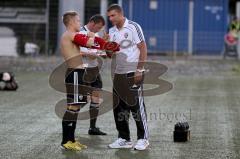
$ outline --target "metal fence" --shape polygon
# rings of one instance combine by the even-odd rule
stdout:
[[[0,43],[3,47],[0,51],[0,55],[17,54],[21,55],[25,55],[30,50],[25,48],[36,46],[31,49],[35,49],[35,53],[43,54],[53,54],[54,50],[56,49],[57,33],[58,9],[58,0],[12,0],[1,0],[0,5]],[[10,45],[11,43],[11,47],[15,48],[15,52],[8,51],[8,46],[3,45],[8,41]]]
[[[151,53],[158,53],[171,54],[175,53],[182,54],[189,54],[189,45],[190,40],[188,34],[188,32],[175,30],[173,31],[144,31],[145,35],[145,37],[148,47],[148,51]],[[221,32],[195,32],[193,36],[192,51],[194,56],[200,53],[202,54],[215,55],[221,55],[224,49],[224,36],[225,34]]]

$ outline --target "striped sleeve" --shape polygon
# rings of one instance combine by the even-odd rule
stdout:
[[[133,27],[134,32],[133,33],[133,39],[136,43],[137,44],[143,41],[145,41],[145,40],[142,29],[140,25],[134,22],[130,21],[129,20],[129,25],[130,23]]]
[[[86,28],[83,26],[80,28],[80,31],[83,31],[87,32]]]

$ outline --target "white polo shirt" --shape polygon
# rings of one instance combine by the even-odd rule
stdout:
[[[83,57],[83,64],[87,67],[91,68],[93,67],[97,67],[98,65],[98,63],[97,59],[91,59],[88,57]],[[98,50],[96,49],[92,49],[84,47],[80,47],[80,51],[88,53],[97,54]],[[87,27],[86,25],[80,28],[80,33],[83,34],[87,35],[88,31],[89,33],[90,31]],[[98,33],[96,33],[95,36],[98,36]]]
[[[116,66],[115,73],[120,74],[125,74],[130,72],[134,72],[136,71],[139,59],[140,51],[137,46],[140,42],[145,41],[141,26],[135,22],[131,21],[126,18],[123,26],[120,30],[115,26],[109,29],[110,41],[114,41],[120,44],[120,51],[117,53],[116,58]]]

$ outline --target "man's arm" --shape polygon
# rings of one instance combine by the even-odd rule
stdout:
[[[91,59],[92,60],[96,59],[98,55],[94,54],[95,53],[90,53],[82,51],[80,51],[80,55],[84,56],[82,57],[87,57]]]
[[[137,65],[137,69],[135,73],[135,77],[134,78],[135,84],[137,84],[141,83],[143,79],[144,65],[147,58],[147,47],[145,41],[144,35],[143,34],[142,29],[140,25],[136,24],[135,26],[134,24],[135,32],[133,34],[133,38],[134,40],[137,44],[137,46],[140,52],[139,56],[139,60]]]
[[[143,41],[137,44],[138,49],[139,47],[140,52],[139,59],[137,67],[137,69],[134,76],[135,76],[134,78],[135,84],[137,84],[141,83],[143,79],[144,65],[147,58],[147,49],[145,41]]]
[[[73,32],[71,35],[71,40],[76,44],[83,47],[92,47],[94,44],[95,37],[91,36],[93,35],[89,33],[88,35],[76,33],[74,34]]]
[[[137,69],[144,69],[144,64],[147,59],[147,47],[145,41],[140,42],[138,45],[137,43],[137,47],[138,47],[140,51],[139,60],[138,64]]]

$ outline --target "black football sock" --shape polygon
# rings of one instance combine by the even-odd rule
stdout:
[[[64,144],[68,142],[69,141],[75,142],[75,138],[74,134],[76,126],[76,123],[78,115],[79,110],[75,111],[71,110],[66,110],[66,111],[63,117],[62,124],[62,132],[63,130],[62,139],[62,144]]]
[[[90,128],[95,128],[96,126],[97,117],[99,112],[99,104],[97,103],[91,102],[89,111],[90,115]]]

